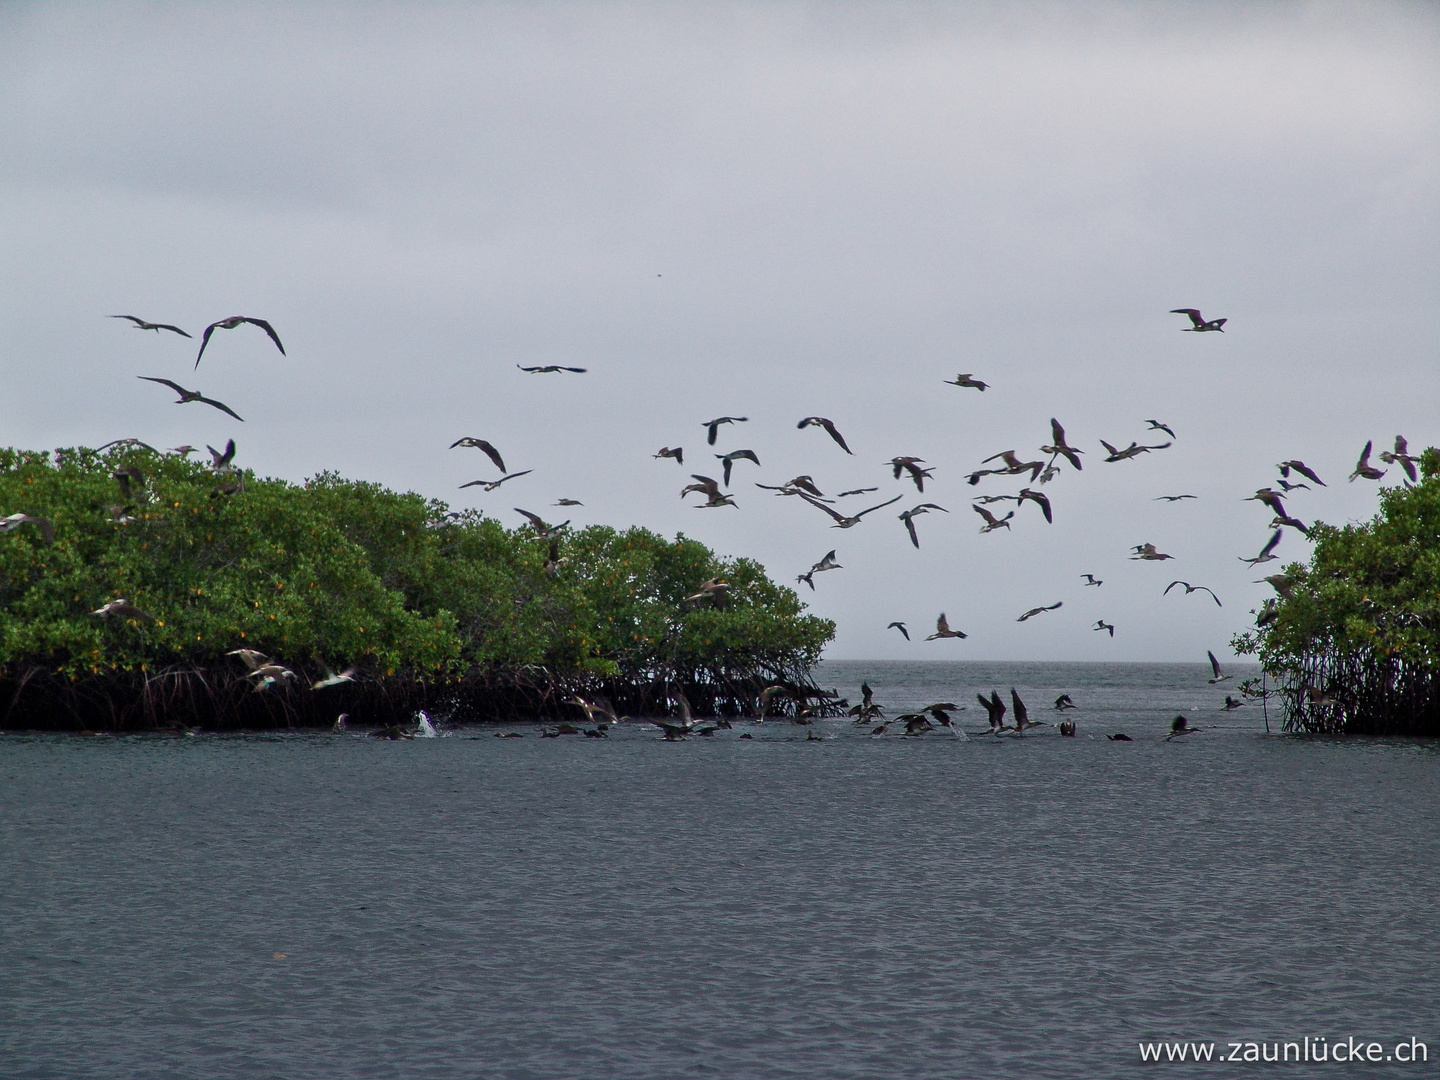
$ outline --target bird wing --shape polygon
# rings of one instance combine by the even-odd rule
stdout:
[[[561,367],[561,370],[577,373],[586,373],[589,369],[582,367],[564,366],[566,367]]]
[[[993,525],[997,523],[997,520],[992,513],[983,507],[977,504],[972,504],[972,509],[981,516],[989,524]]]
[[[838,431],[833,423],[828,420],[824,420],[822,425],[835,442],[848,454],[853,456],[853,452],[849,450],[844,438]]]
[[[1195,587],[1199,590],[1203,590],[1210,594],[1218,606],[1223,607],[1223,605],[1216,594],[1210,588],[1201,586],[1203,587]]]
[[[199,396],[194,400],[207,404],[220,410],[232,416],[238,420],[244,422],[242,418],[229,407],[223,403],[203,396]]]
[[[1191,588],[1187,582],[1176,580],[1168,584],[1162,595],[1167,595],[1170,590],[1177,585],[1185,586],[1188,592]]]
[[[549,526],[540,516],[517,507],[514,510],[527,518],[531,525],[541,532],[549,532]]]
[[[243,317],[243,321],[256,326],[264,330],[270,338],[276,345],[280,352],[285,356],[285,351],[281,342],[272,326],[266,320],[248,317]]]
[[[805,501],[823,510],[837,522],[843,522],[849,519],[823,503],[815,499],[802,491],[798,495]]]
[[[177,326],[169,324],[153,324],[153,328],[159,330],[168,330],[189,338],[193,336]]]
[[[1221,675],[1221,669],[1218,660],[1212,651],[1207,650],[1207,655],[1210,661],[1214,675],[1218,679]]]
[[[1196,309],[1172,309],[1170,313],[1178,313],[1187,315],[1191,320],[1194,327],[1200,327],[1206,324],[1200,311]]]
[[[902,514],[900,516],[906,527],[913,545],[918,549],[919,547],[918,535],[914,526],[912,517],[908,514]]]
[[[486,454],[503,474],[507,471],[502,457],[496,448],[487,441],[483,440],[475,440],[474,446]]]
[[[862,517],[870,512],[880,509],[899,501],[904,496],[898,495],[893,498],[885,502],[869,508],[854,515],[857,518]]]
[[[1260,557],[1263,558],[1271,553],[1279,543],[1283,534],[1283,530],[1277,528],[1260,552]]]
[[[146,381],[153,381],[167,386],[183,396],[189,394],[190,392],[178,384],[170,380],[162,378],[140,376],[140,378]]]
[[[202,336],[202,343],[198,352],[194,367],[198,370],[198,365],[207,346],[213,332],[221,323],[217,322],[211,324],[204,329]]]

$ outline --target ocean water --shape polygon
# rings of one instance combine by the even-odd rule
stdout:
[[[1060,739],[1051,725],[1023,737],[877,736],[842,719],[818,723],[819,742],[784,720],[667,743],[648,725],[624,724],[608,738],[494,738],[492,729],[449,729],[404,743],[335,734],[91,737],[11,734],[0,737],[0,1077],[175,1077],[1140,1077],[1217,1068],[1141,1062],[1139,1043],[1333,1040],[1427,1043],[1429,1063],[1348,1065],[1369,1075],[1428,1076],[1439,1072],[1440,744],[1282,736],[1254,704],[1226,714],[1219,705],[1245,671],[1215,688],[1205,666],[827,662],[818,677],[855,700],[865,678],[890,715],[937,699],[969,704],[961,728],[985,727],[974,693],[1017,686],[1033,717],[1054,723],[1053,697],[1070,693],[1080,736]],[[1169,743],[1162,737],[1178,711],[1204,730]],[[1332,1076],[1336,1065],[1290,1064],[1282,1076]]]

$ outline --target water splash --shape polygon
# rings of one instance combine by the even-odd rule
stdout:
[[[418,712],[416,717],[417,725],[416,737],[423,738],[434,738],[438,737],[438,732],[427,715],[423,710]]]

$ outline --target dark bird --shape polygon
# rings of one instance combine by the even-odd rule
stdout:
[[[248,323],[263,329],[284,356],[285,351],[273,327],[266,320],[240,316],[233,316],[213,323],[206,327],[202,335],[202,343],[195,364],[197,368],[212,334],[217,329],[233,329]]]
[[[1074,737],[1076,734],[1076,723],[1072,720],[1067,719],[1061,721],[1058,728],[1060,736],[1067,737]]]
[[[934,469],[925,469],[920,467],[924,459],[906,456],[892,458],[888,464],[892,465],[894,478],[898,480],[901,476],[902,471],[907,472],[919,491],[923,493],[923,485],[924,479],[931,477]]]
[[[1103,440],[1099,440],[1110,455],[1103,460],[1107,463],[1111,463],[1135,458],[1142,453],[1168,448],[1172,443],[1159,444],[1154,446],[1141,445],[1134,441],[1126,448],[1122,450]]]
[[[569,498],[560,498],[553,505],[562,507],[575,506],[583,506],[584,504],[580,501]]]
[[[529,474],[534,470],[524,470],[518,472],[507,474],[494,481],[476,480],[460,485],[461,489],[475,486],[482,486],[487,493],[495,490],[508,480]]]
[[[588,369],[581,367],[577,367],[558,365],[528,366],[528,367],[517,364],[517,368],[528,373],[558,373],[562,372],[579,373],[585,373]]]
[[[146,498],[144,473],[137,467],[132,465],[115,470],[111,475],[119,484],[123,498],[127,500],[138,500],[142,501]],[[132,482],[139,487],[132,489]]]
[[[1095,578],[1090,572],[1080,575],[1087,579],[1085,583],[1086,586],[1099,586],[1103,585],[1103,581]]]
[[[1018,459],[1013,450],[1006,450],[982,460],[982,465],[998,459],[1005,461],[1006,468],[999,470],[991,470],[997,475],[1017,475],[1027,471],[1031,472],[1030,479],[1033,483],[1045,466],[1041,461],[1023,462]]]
[[[1406,438],[1398,434],[1395,438],[1394,451],[1383,451],[1378,455],[1380,459],[1388,464],[1400,464],[1411,482],[1417,481],[1417,473],[1414,465],[1420,460],[1408,454],[1408,446]]]
[[[121,446],[129,448],[141,448],[155,453],[159,452],[153,446],[136,438],[123,438],[108,442],[96,448],[96,452],[102,452],[112,446]],[[193,446],[186,450],[193,451]]]
[[[1012,687],[1011,694],[1015,733],[1021,736],[1027,728],[1038,726],[1045,726],[1044,722],[1032,721],[1028,718],[1028,712],[1023,702],[1019,697],[1014,687]]]
[[[1251,496],[1241,501],[1260,501],[1265,504],[1277,515],[1284,516],[1286,512],[1283,503],[1283,493],[1275,491],[1268,486],[1257,491]]]
[[[1061,711],[1077,708],[1070,695],[1062,693],[1055,701],[1054,708]]]
[[[652,456],[657,459],[670,458],[676,460],[679,465],[683,466],[683,448],[680,447],[672,448],[668,447],[662,447],[660,451]]]
[[[237,475],[235,480],[219,484],[210,491],[209,498],[213,499],[225,496],[232,496],[236,494],[243,493],[245,486],[243,475]]]
[[[569,559],[562,558],[559,553],[559,538],[552,538],[549,542],[549,548],[547,558],[543,568],[546,575],[553,579],[557,577],[560,569]]]
[[[1221,708],[1227,711],[1242,707],[1246,704],[1244,701],[1238,700],[1227,694],[1224,703]]]
[[[1222,672],[1219,662],[1215,655],[1212,651],[1207,650],[1207,656],[1212,667],[1213,675],[1209,682],[1213,684],[1228,680],[1230,676]]]
[[[1032,608],[1020,616],[1016,622],[1023,622],[1043,612],[1047,611],[1056,610],[1062,606],[1063,601],[1048,606]]]
[[[806,494],[801,491],[800,497],[809,503],[821,509],[834,519],[833,528],[849,528],[860,523],[864,515],[899,501],[904,496],[898,495],[892,499],[867,509],[851,516],[841,514],[827,505]]]
[[[1267,599],[1256,619],[1256,627],[1263,627],[1273,623],[1278,617],[1278,601],[1272,597]]]
[[[809,571],[798,575],[796,579],[797,583],[805,582],[814,592],[815,588],[813,580],[813,571]]]
[[[1290,471],[1294,470],[1320,486],[1327,486],[1318,476],[1315,472],[1299,460],[1290,460],[1280,463],[1278,467],[1282,476],[1288,478]]]
[[[919,545],[918,536],[913,520],[916,515],[927,513],[929,509],[933,509],[948,513],[948,511],[936,504],[920,504],[913,508],[901,513],[898,517],[905,525],[913,545],[918,549]]]
[[[507,471],[501,455],[493,445],[486,440],[473,437],[464,437],[451,444],[450,448],[464,447],[475,448],[483,451],[503,474]]]
[[[936,632],[925,639],[927,641],[945,638],[964,638],[968,636],[963,632],[950,629],[945,613],[942,612],[937,619]]]
[[[1113,624],[1106,623],[1103,619],[1097,621],[1091,630],[1100,631],[1108,631],[1110,636],[1113,638],[1115,628]]]
[[[717,459],[721,460],[723,464],[723,478],[725,486],[729,487],[733,462],[738,459],[750,460],[758,466],[760,463],[756,454],[753,450],[743,449],[730,452],[724,455],[716,455]]]
[[[1271,526],[1279,528],[1286,526],[1294,528],[1308,538],[1309,536],[1309,530],[1304,522],[1290,515],[1286,514],[1277,516],[1271,520]]]
[[[681,499],[693,492],[698,492],[706,495],[711,498],[720,497],[719,482],[709,477],[698,474],[691,474],[696,483],[690,484],[683,488],[680,494]]]
[[[551,526],[538,515],[517,507],[513,510],[526,518],[531,526],[542,539],[549,540],[553,539],[559,535],[569,523],[569,519],[559,525]]]
[[[1217,606],[1223,606],[1217,597],[1210,588],[1202,586],[1194,586],[1185,581],[1175,580],[1167,586],[1162,595],[1167,595],[1170,590],[1178,585],[1184,587],[1186,595],[1198,591],[1204,591],[1211,595]]]
[[[1198,309],[1172,309],[1170,313],[1186,314],[1192,322],[1192,327],[1182,328],[1188,332],[1203,332],[1216,331],[1223,332],[1223,324],[1228,320],[1224,318],[1206,321]]]
[[[193,336],[179,327],[169,324],[150,323],[133,315],[113,315],[108,317],[126,319],[133,322],[136,328],[143,330],[152,330],[158,332],[162,330],[167,330],[189,338]]]
[[[879,487],[865,487],[863,488],[850,490],[839,493],[838,497],[843,497],[861,494],[871,493],[877,491]]]
[[[165,385],[178,393],[179,397],[177,403],[201,402],[216,408],[243,422],[242,418],[229,407],[221,402],[206,397],[199,391],[191,391],[168,379],[140,376],[142,380],[155,382]]]
[[[1042,446],[1038,449],[1043,453],[1048,453],[1052,455],[1052,463],[1057,456],[1064,456],[1076,470],[1081,470],[1082,466],[1078,456],[1084,452],[1066,444],[1064,429],[1055,418],[1051,418],[1052,436],[1052,445]]]
[[[1009,520],[1016,515],[1013,510],[1009,512],[1002,518],[997,518],[989,511],[982,506],[972,503],[972,509],[983,518],[986,524],[982,526],[980,533],[984,534],[1001,527],[1010,529]]]
[[[1169,426],[1156,420],[1149,419],[1145,421],[1149,426],[1146,430],[1159,430],[1163,431],[1173,439],[1176,435]]]
[[[803,429],[809,426],[821,426],[839,446],[848,454],[852,454],[843,437],[838,431],[832,421],[822,417],[813,416],[802,419],[797,425],[797,429]]]
[[[1137,554],[1130,556],[1131,560],[1160,561],[1174,559],[1171,555],[1158,552],[1153,543],[1146,543],[1132,548]]]
[[[1311,490],[1308,484],[1296,482],[1291,482],[1283,478],[1278,481],[1283,491],[1287,493],[1297,489],[1304,490]]]
[[[1009,729],[1003,722],[1007,709],[997,692],[993,691],[988,699],[983,695],[977,693],[977,699],[987,712],[990,734],[996,734]]]
[[[1254,583],[1267,583],[1272,585],[1283,598],[1289,599],[1293,593],[1294,579],[1284,574],[1278,574],[1259,579]]]
[[[233,468],[232,462],[236,452],[236,444],[234,438],[227,440],[224,452],[217,451],[214,447],[207,445],[207,449],[212,459],[211,469],[217,472]]]
[[[1190,725],[1188,720],[1182,715],[1177,715],[1174,719],[1171,724],[1170,732],[1165,737],[1167,742],[1173,738],[1194,733],[1200,729]]]
[[[1192,494],[1180,494],[1182,495],[1164,496],[1158,497],[1151,501],[1161,501],[1174,502],[1189,499],[1196,499],[1197,497]]]
[[[1123,733],[1115,733],[1106,736],[1109,741],[1133,741],[1129,736]]]
[[[708,430],[707,441],[712,447],[716,441],[719,425],[748,421],[747,417],[722,416],[701,424]]]
[[[54,527],[51,520],[43,517],[29,515],[22,512],[0,518],[0,533],[9,532],[14,530],[25,524],[33,524],[39,529],[46,545],[53,545],[55,537]]]
[[[1349,479],[1352,483],[1357,477],[1363,477],[1370,480],[1378,480],[1385,475],[1385,471],[1374,467],[1368,461],[1372,448],[1372,441],[1367,441],[1357,464],[1355,471],[1351,473]]]
[[[956,380],[943,380],[947,384],[963,388],[973,388],[982,392],[987,389],[988,384],[978,380],[974,379],[970,373],[957,374]]]
[[[1240,558],[1241,561],[1252,567],[1261,563],[1271,561],[1277,557],[1272,553],[1283,537],[1283,530],[1277,528],[1256,557],[1252,559]]]
[[[842,564],[838,564],[835,560],[836,556],[836,550],[832,549],[818,562],[812,565],[810,573],[822,572],[836,569],[843,568]]]
[[[1022,489],[1015,498],[1018,506],[1027,500],[1035,502],[1041,509],[1047,523],[1053,523],[1051,504],[1044,494],[1026,487]]]
[[[905,623],[897,621],[888,624],[887,628],[894,628],[899,630],[908,642],[910,640],[910,636],[906,627]]]
[[[129,601],[123,598],[116,598],[91,613],[105,620],[115,617],[126,619],[139,619],[149,621],[157,621],[155,617],[143,611]]]
[[[784,491],[788,490],[799,491],[805,491],[818,498],[823,498],[823,492],[818,489],[810,475],[802,474],[787,481],[783,487],[777,490]],[[763,487],[770,487],[767,485],[756,485]],[[871,487],[870,491],[877,490]]]

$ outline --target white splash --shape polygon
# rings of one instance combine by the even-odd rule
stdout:
[[[426,713],[422,710],[416,714],[417,726],[416,737],[425,738],[434,738],[438,737],[438,733]]]

